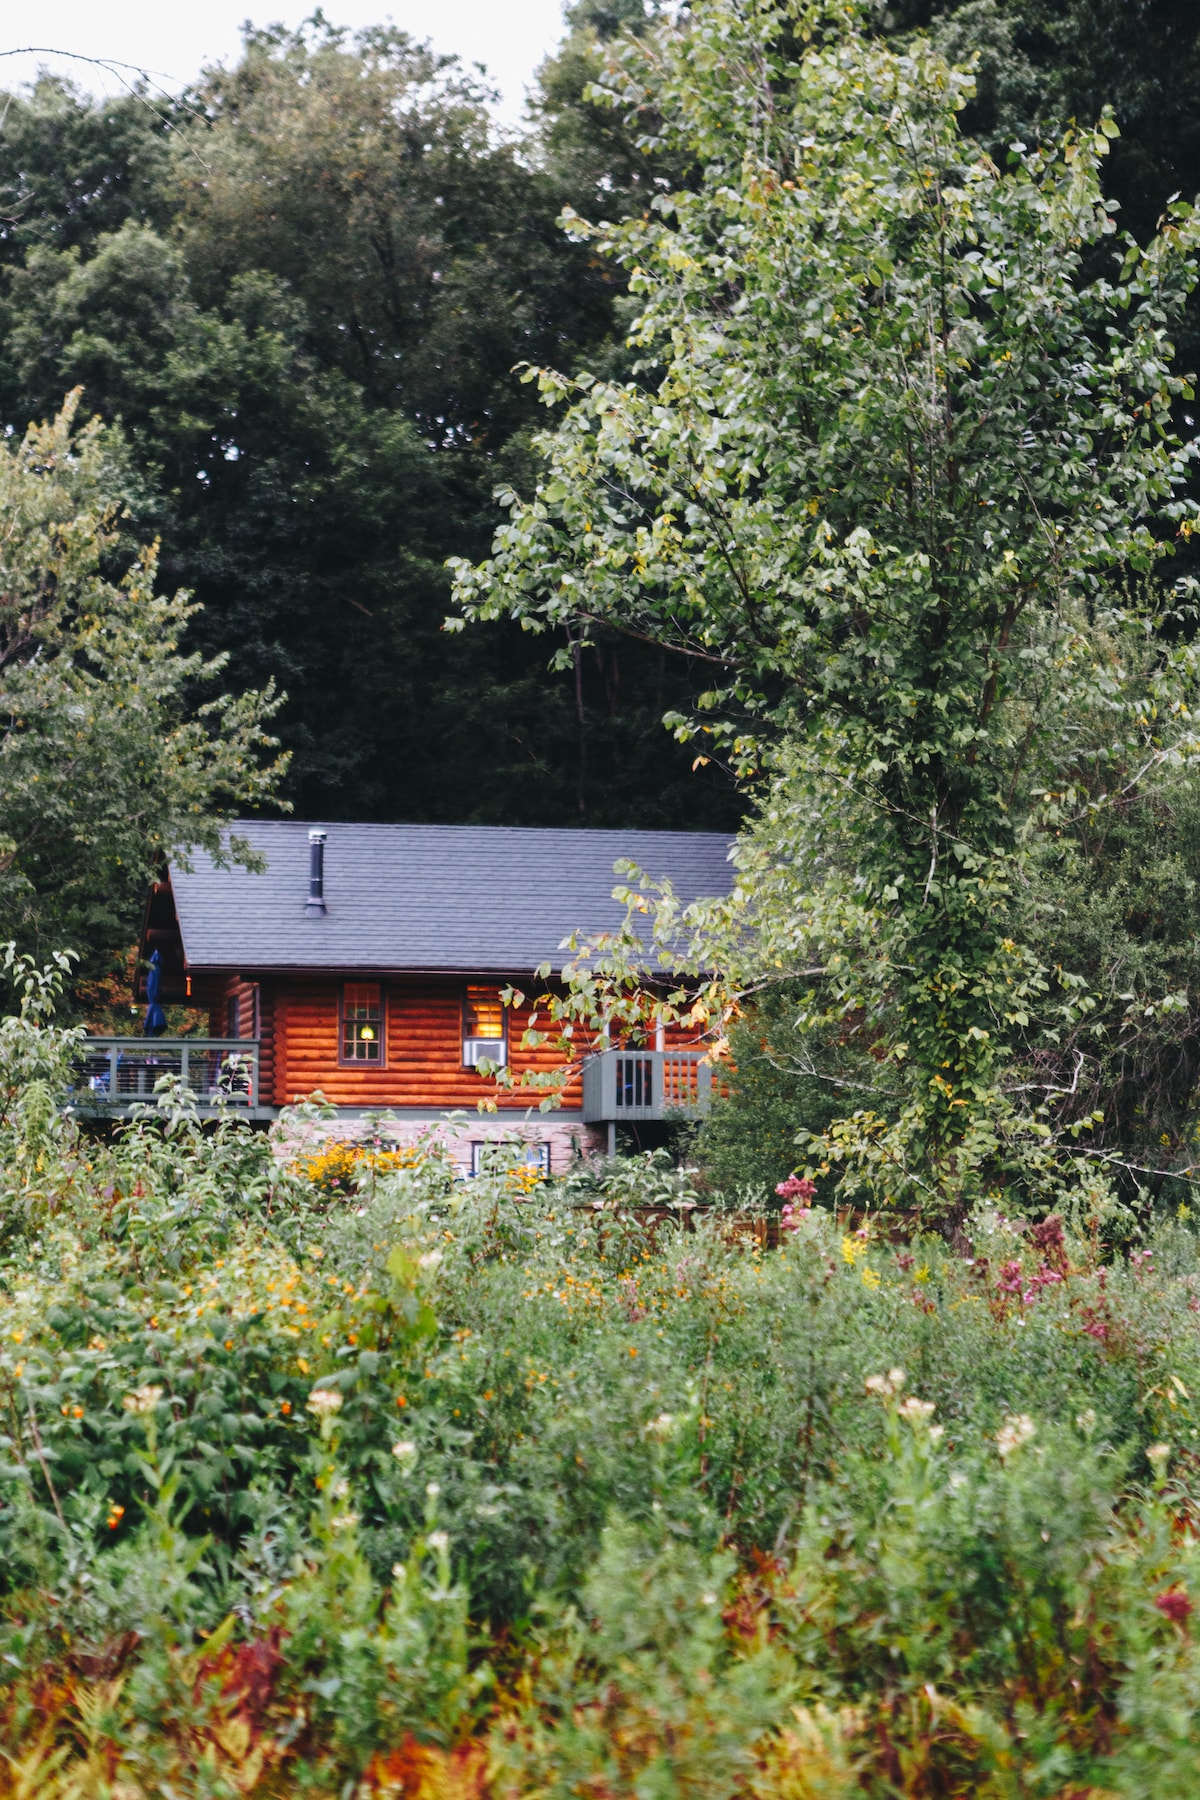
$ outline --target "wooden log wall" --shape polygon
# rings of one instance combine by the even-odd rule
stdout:
[[[456,979],[396,978],[382,981],[384,1054],[380,1065],[339,1063],[342,981],[331,976],[229,974],[200,978],[196,1000],[208,1009],[211,1035],[227,1037],[229,1001],[237,1001],[239,1033],[252,1034],[254,988],[259,994],[260,1094],[262,1104],[282,1106],[318,1090],[335,1105],[385,1110],[390,1107],[475,1110],[480,1100],[494,1100],[501,1113],[526,1112],[551,1090],[521,1086],[507,1091],[462,1065],[463,1005],[467,983]],[[536,1048],[521,1043],[531,1019],[531,1007],[506,1010],[509,1058],[514,1077],[529,1071],[551,1074],[563,1067],[554,1039]],[[570,1112],[582,1106],[582,1076],[577,1072],[562,1091],[562,1106]],[[693,1035],[668,1030],[664,1041],[667,1049],[694,1047]],[[577,1039],[580,1055],[592,1046],[582,1036]],[[547,1027],[544,1011],[538,1018],[538,1029]]]
[[[230,1001],[236,1003],[236,1029],[231,1035],[248,1038],[254,1037],[256,1024],[259,1043],[259,1095],[261,1103],[271,1105],[274,1088],[274,1010],[272,1004],[272,982],[267,979],[257,981],[240,974],[205,977],[199,991],[194,997],[197,1004],[207,1007],[209,1015],[208,1028],[210,1036],[221,1038],[230,1036]],[[258,994],[258,1019],[255,1019],[255,990]]]
[[[334,1104],[361,1107],[475,1108],[481,1099],[494,1099],[502,1111],[525,1111],[539,1100],[540,1092],[523,1087],[509,1093],[462,1066],[463,983],[450,980],[384,982],[383,1058],[380,1065],[339,1063],[341,982],[327,979],[298,977],[276,983],[272,1010],[275,1041],[273,1103],[284,1104],[318,1089]],[[507,1013],[509,1059],[516,1077],[530,1069],[551,1072],[561,1061],[552,1043],[531,1049],[521,1043],[531,1015],[528,1008]],[[563,1105],[574,1110],[582,1104],[582,1080],[577,1074],[563,1094]]]

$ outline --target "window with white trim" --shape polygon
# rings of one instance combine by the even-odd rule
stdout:
[[[547,1177],[551,1174],[551,1153],[549,1141],[526,1145],[517,1159],[517,1166],[530,1168]],[[495,1153],[499,1147],[494,1139],[471,1142],[471,1161],[470,1172],[473,1177],[483,1172],[486,1152]]]
[[[507,1062],[505,1009],[498,988],[469,985],[464,998],[462,1034],[462,1059],[464,1067],[475,1067],[484,1060],[503,1065]]]

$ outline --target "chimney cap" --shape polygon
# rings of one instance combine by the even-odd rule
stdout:
[[[311,844],[320,843],[325,843],[327,840],[327,832],[323,829],[313,828],[308,831],[308,839]]]

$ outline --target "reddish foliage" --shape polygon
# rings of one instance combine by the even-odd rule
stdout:
[[[799,1177],[793,1174],[776,1186],[776,1194],[785,1201],[779,1223],[779,1229],[784,1232],[795,1231],[809,1215],[816,1190],[815,1184],[811,1179]]]
[[[1032,1231],[1032,1244],[1044,1253],[1037,1270],[1029,1276],[1019,1258],[1010,1259],[1001,1266],[988,1303],[993,1315],[1000,1320],[1006,1318],[1014,1306],[1026,1307],[1036,1302],[1044,1290],[1064,1283],[1069,1272],[1063,1239],[1061,1220],[1053,1215]],[[987,1258],[980,1258],[974,1272],[976,1278],[986,1280],[989,1270]]]
[[[781,1559],[754,1546],[749,1546],[744,1559],[748,1566],[738,1579],[731,1603],[721,1613],[728,1632],[746,1643],[752,1643],[766,1627],[768,1637],[775,1637],[779,1628],[770,1621],[771,1602],[775,1597],[791,1593],[786,1566]]]
[[[1173,1622],[1184,1626],[1193,1610],[1193,1604],[1183,1588],[1174,1587],[1166,1590],[1156,1596],[1154,1603],[1157,1609]]]
[[[405,1800],[483,1800],[487,1792],[487,1756],[485,1747],[478,1743],[461,1744],[448,1751],[420,1743],[409,1733],[399,1746],[389,1752],[375,1754],[365,1774],[361,1792],[401,1797]]]
[[[140,1633],[131,1630],[110,1641],[101,1651],[72,1653],[67,1660],[72,1671],[86,1680],[110,1680],[121,1673],[134,1655],[141,1641]]]
[[[1065,1276],[1069,1271],[1069,1263],[1065,1245],[1063,1224],[1060,1216],[1051,1214],[1031,1231],[1031,1243],[1040,1253],[1044,1262],[1061,1276]]]
[[[217,1677],[223,1694],[233,1703],[234,1710],[258,1729],[274,1696],[276,1680],[285,1660],[281,1645],[284,1634],[281,1627],[275,1626],[266,1635],[235,1646],[228,1646],[216,1656],[201,1663],[197,1681],[197,1689],[208,1678]]]
[[[1107,1271],[1103,1267],[1097,1273],[1098,1300],[1083,1307],[1081,1317],[1083,1331],[1099,1343],[1107,1345],[1113,1335],[1114,1325],[1109,1306],[1107,1291]]]

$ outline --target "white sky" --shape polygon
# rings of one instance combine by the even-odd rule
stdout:
[[[205,63],[237,59],[241,25],[248,14],[256,24],[281,22],[294,27],[313,12],[316,0],[192,0],[40,0],[36,6],[19,6],[16,0],[0,0],[0,51],[42,47],[128,63],[150,71],[170,91],[184,85]],[[470,63],[483,62],[503,97],[497,115],[504,123],[518,124],[533,70],[562,35],[561,0],[391,0],[326,0],[324,10],[332,22],[356,28],[389,21],[434,45],[437,50],[457,53]],[[0,56],[0,87],[31,80],[40,65],[55,68],[93,92],[119,91],[119,79],[85,63],[44,55]]]

